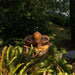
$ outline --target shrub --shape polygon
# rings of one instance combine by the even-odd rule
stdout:
[[[10,45],[7,50],[7,52],[5,58],[6,58],[5,61],[5,67],[3,67],[3,71],[5,69],[12,75],[17,75],[15,74],[20,75],[21,75],[25,74],[23,75],[27,74],[25,75],[32,74],[37,75],[46,74],[44,75],[49,74],[54,75],[58,75],[69,74],[67,73],[71,74],[72,67],[73,66],[69,64],[65,59],[61,58],[61,56],[63,53],[63,51],[58,51],[56,47],[57,46],[53,46],[49,51],[48,54],[46,54],[42,56],[38,57],[38,56],[34,58],[32,57],[34,53],[35,55],[35,50],[34,52],[32,44],[31,47],[28,53],[29,54],[26,54],[22,47],[18,46],[14,47]]]
[[[66,16],[58,14],[53,14],[51,15],[50,16],[50,20],[57,24],[67,27],[71,26],[70,25],[70,17],[68,16]]]

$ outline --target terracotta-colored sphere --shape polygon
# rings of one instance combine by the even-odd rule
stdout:
[[[34,39],[39,40],[41,39],[41,33],[39,33],[38,31],[33,34]]]

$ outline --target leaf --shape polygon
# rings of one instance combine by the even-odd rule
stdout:
[[[60,72],[56,75],[64,75],[62,74],[64,73]]]
[[[16,55],[15,58],[14,56],[8,64],[9,66],[17,57]]]
[[[66,59],[65,61],[64,59],[63,63],[67,63]]]
[[[28,66],[34,62],[34,60],[32,60],[26,64],[20,72],[20,75],[22,75],[24,71],[25,71]]]
[[[19,49],[20,55],[22,52],[22,48],[20,46]]]
[[[9,56],[11,49],[12,51],[12,47],[11,44],[7,50],[7,62],[9,62],[10,58],[10,54]]]
[[[54,71],[54,70],[49,69],[48,71],[50,72],[50,73]]]
[[[31,55],[33,51],[33,45],[31,43],[31,47],[29,52],[28,55]]]
[[[17,46],[14,48],[15,52],[15,56],[18,56],[19,54],[19,46]]]
[[[67,71],[66,73],[63,73],[63,75],[68,75]]]
[[[33,45],[31,43],[31,49],[33,49]]]
[[[25,64],[23,63],[20,64],[19,63],[13,72],[13,74],[23,65]]]
[[[68,64],[67,63],[67,67],[72,69],[72,65]]]
[[[45,64],[42,62],[40,63],[40,67],[44,67]]]
[[[11,55],[11,57],[14,57],[15,55],[15,50],[13,48]]]
[[[56,38],[53,36],[52,36],[48,36],[52,39]]]

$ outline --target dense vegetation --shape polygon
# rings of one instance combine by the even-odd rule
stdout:
[[[44,0],[46,1],[42,0],[4,0],[0,1],[0,15],[1,13],[0,22],[0,47],[2,47],[3,45],[4,49],[2,51],[0,65],[0,73],[3,72],[3,75],[6,73],[10,74],[11,75],[45,75],[61,75],[65,74],[65,75],[69,74],[73,74],[72,73],[74,69],[69,61],[69,60],[61,58],[63,53],[65,52],[65,49],[60,49],[59,44],[59,39],[55,33],[53,32],[57,29],[54,28],[54,30],[50,29],[54,24],[56,27],[56,24],[62,27],[64,27],[68,28],[68,33],[71,31],[69,30],[70,24],[70,16],[68,13],[67,16],[66,16],[61,13],[65,12],[69,12],[69,5],[66,5],[66,2],[69,0],[62,1]],[[53,43],[53,47],[50,48],[49,51],[48,55],[46,54],[40,57],[33,58],[32,56],[35,54],[35,50],[34,52],[33,47],[31,44],[31,48],[27,55],[25,50],[24,52],[23,46],[25,43],[24,38],[28,35],[32,34],[36,31],[39,31],[40,33],[48,35],[51,38],[50,41],[51,42]],[[8,48],[8,49],[5,48],[9,47]],[[58,13],[56,12],[59,11]],[[61,31],[62,33],[62,30]],[[8,46],[5,46],[6,45]]]
[[[59,52],[55,46],[51,49],[49,50],[48,54],[46,54],[42,56],[38,57],[40,56],[38,56],[34,58],[33,57],[34,53],[35,55],[35,50],[34,52],[33,47],[31,44],[31,48],[27,54],[25,49],[25,52],[22,47],[18,46],[17,45],[14,49],[13,46],[10,45],[8,49],[5,48],[7,48],[6,46],[3,50],[2,57],[1,61],[2,60],[0,63],[1,67],[0,68],[1,71],[2,70],[2,74],[5,75],[3,74],[18,75],[43,75],[41,74],[46,75],[46,74],[49,75],[62,75],[67,74],[65,75],[70,74],[74,71],[73,70],[72,65],[68,64],[71,62],[67,62],[65,59],[61,58],[61,56],[64,52],[64,50],[63,50]],[[0,74],[1,72],[0,70]]]
[[[9,1],[3,0],[4,1],[0,1],[0,8],[1,12],[0,10],[1,15],[0,20],[1,18],[0,23],[0,32],[1,38],[0,36],[1,42],[3,41],[4,43],[2,44],[10,44],[7,42],[14,41],[14,39],[19,38],[21,39],[25,37],[26,35],[31,34],[36,31],[38,30],[40,32],[44,34],[48,34],[47,35],[53,32],[46,27],[47,26],[52,23],[49,22],[52,21],[53,21],[53,22],[61,24],[63,26],[70,26],[68,25],[69,23],[69,16],[65,18],[65,16],[59,15],[57,15],[62,12],[68,11],[69,6],[65,7],[67,8],[63,7],[63,8],[60,6],[63,5],[63,2],[57,2],[55,3],[54,1],[50,0],[42,1],[44,0],[37,1],[39,0],[34,1],[34,0],[29,1],[31,0],[20,1],[14,0],[16,1],[12,0],[7,0]],[[55,13],[56,13],[55,10],[56,12],[58,8],[60,12],[57,14],[52,14],[54,13],[53,12]],[[49,11],[53,10],[51,11],[54,11],[49,13]],[[59,3],[59,7],[58,5]],[[60,9],[62,8],[62,10]]]
[[[42,27],[44,27],[44,26],[47,22],[47,17],[46,10],[50,8],[49,7],[47,4],[51,3],[49,1],[45,1],[45,3],[43,0],[39,1],[38,0],[34,1],[35,0],[28,1],[30,0],[23,1],[19,1],[15,0],[17,1],[1,1],[1,8],[0,6],[1,12],[1,19],[0,24],[1,22],[0,26],[1,30],[0,28],[1,32],[2,35],[3,33],[2,39],[3,37],[6,41],[7,38],[14,37],[14,38],[17,37],[24,37],[29,34],[32,34],[37,28],[39,25],[40,29],[39,27],[38,30],[43,30]],[[8,33],[9,31],[9,35]]]

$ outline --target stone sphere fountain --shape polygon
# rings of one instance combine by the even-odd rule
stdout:
[[[49,48],[49,47],[53,44],[49,43],[50,38],[46,35],[43,35],[37,31],[38,32],[36,32],[32,35],[30,35],[26,36],[24,40],[25,40],[25,43],[24,47],[26,48],[30,48],[30,47],[32,43],[33,47],[37,47],[33,49],[37,51],[36,52],[35,56],[40,55],[40,56],[46,53],[47,53],[47,52]]]

